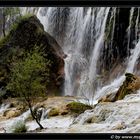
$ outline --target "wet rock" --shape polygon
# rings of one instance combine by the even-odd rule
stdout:
[[[88,105],[78,102],[72,102],[66,105],[68,111],[72,113],[80,114],[84,112],[86,110],[92,109],[92,107]]]
[[[100,102],[112,102],[123,99],[126,95],[134,93],[139,89],[140,89],[140,77],[132,74],[131,73],[127,73],[125,74],[126,78],[122,85],[119,89],[119,90],[116,91],[112,93],[110,93],[102,97],[99,101]]]
[[[63,110],[61,113],[61,115],[67,115],[69,113],[68,110]]]
[[[110,93],[102,97],[101,98],[98,102],[113,102],[115,98],[116,94],[116,92],[112,92],[114,93]]]
[[[6,110],[3,114],[3,116],[9,119],[10,118],[16,117],[20,115],[21,115],[21,110],[17,110],[16,108],[14,109],[11,110],[11,109]]]
[[[104,121],[105,121],[106,117],[107,119],[107,114],[111,113],[110,112],[110,111],[106,109],[102,109],[99,114],[93,116],[91,120],[91,123],[98,123]]]
[[[140,77],[137,76],[130,73],[127,73],[125,74],[126,78],[122,85],[119,89],[117,93],[116,94],[115,99],[114,97],[114,101],[123,99],[126,95],[133,93],[139,89],[140,89]]]
[[[117,123],[114,127],[113,125],[112,130],[119,130],[127,128],[126,127],[125,123],[123,122],[119,122],[121,123]]]

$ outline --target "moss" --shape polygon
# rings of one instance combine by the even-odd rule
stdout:
[[[66,106],[69,111],[73,113],[80,114],[84,112],[85,110],[92,109],[92,107],[88,105],[78,102],[72,102],[68,104],[66,105],[68,106]]]
[[[59,110],[56,108],[52,108],[48,114],[48,117],[56,116],[59,115]]]

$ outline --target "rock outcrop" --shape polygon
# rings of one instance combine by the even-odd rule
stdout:
[[[85,110],[89,110],[93,108],[89,105],[84,104],[79,102],[74,102],[76,101],[72,102],[66,105],[67,110],[72,113],[80,114],[84,112]]]
[[[48,87],[50,90],[59,89],[63,83],[64,71],[64,58],[67,56],[64,54],[62,49],[54,38],[46,32],[45,33],[44,28],[36,16],[31,16],[29,17],[25,17],[21,19],[18,23],[14,24],[13,28],[12,29],[6,37],[0,40],[0,87],[6,86],[7,82],[8,82],[10,69],[12,63],[17,60],[22,58],[24,56],[25,52],[31,52],[34,48],[35,46],[39,46],[39,51],[43,52],[44,59],[45,58],[51,61],[50,73],[51,73],[49,78],[50,80]]]
[[[126,95],[134,93],[139,89],[140,89],[140,77],[132,74],[131,73],[127,73],[125,74],[126,78],[122,85],[120,87],[118,91],[113,93],[108,94],[102,97],[99,101],[100,102],[112,102],[123,99]]]
[[[121,100],[122,99],[127,95],[133,93],[139,89],[140,87],[140,77],[137,76],[130,73],[127,73],[125,74],[126,78],[122,85],[119,89],[118,92],[117,92],[114,100],[116,101],[117,100]]]

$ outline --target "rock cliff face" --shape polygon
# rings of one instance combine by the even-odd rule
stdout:
[[[31,52],[34,48],[35,46],[39,46],[39,50],[43,52],[43,57],[51,61],[50,74],[50,81],[48,87],[50,89],[59,89],[62,85],[63,81],[64,69],[64,62],[63,57],[64,59],[65,55],[62,50],[62,49],[59,45],[55,39],[46,32],[44,30],[43,26],[37,18],[36,16],[28,16],[30,17],[25,17],[20,20],[19,22],[14,25],[12,29],[7,36],[0,41],[0,87],[2,87],[6,85],[9,78],[10,67],[12,62],[16,61],[18,59],[22,59],[22,58],[26,52]]]

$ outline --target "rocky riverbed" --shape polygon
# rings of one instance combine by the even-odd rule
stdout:
[[[11,132],[12,125],[19,120],[24,120],[28,129],[28,133],[116,133],[114,132],[121,133],[139,133],[140,131],[140,112],[139,108],[140,104],[140,91],[137,91],[137,93],[129,95],[126,96],[123,100],[119,100],[115,102],[102,102],[97,104],[93,106],[93,109],[86,110],[85,112],[77,115],[67,112],[66,114],[66,106],[68,103],[78,100],[74,97],[51,97],[41,102],[38,102],[38,106],[39,104],[41,109],[43,105],[44,109],[45,107],[44,113],[42,113],[41,119],[41,123],[44,127],[44,129],[40,130],[39,127],[34,120],[31,119],[29,110],[28,109],[24,111],[19,115],[18,114],[19,106],[15,107],[10,105],[16,102],[15,101],[14,99],[9,99],[9,103],[5,101],[5,104],[2,104],[0,110],[0,132],[3,133],[7,133]],[[49,117],[49,113],[52,108],[58,109],[60,113],[57,113]],[[61,112],[65,112],[64,114]]]

